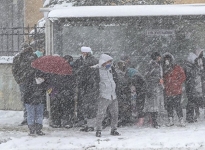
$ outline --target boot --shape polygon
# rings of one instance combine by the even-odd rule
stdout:
[[[23,125],[27,125],[27,119],[24,119],[21,123],[20,125],[23,126]]]
[[[144,123],[144,118],[139,118],[137,124],[136,123],[137,127],[142,127]]]
[[[110,134],[114,136],[119,136],[120,135],[117,131],[117,129],[112,129]]]
[[[35,136],[35,125],[28,125],[29,130],[30,132],[29,131],[29,136]]]
[[[45,135],[45,133],[41,131],[43,126],[44,125],[36,123],[36,134],[41,136],[44,135]]]
[[[185,127],[186,125],[184,121],[183,118],[181,118],[179,119],[180,125],[178,126]]]
[[[96,137],[101,137],[101,132],[102,131],[98,130],[96,132]]]
[[[169,119],[167,120],[169,120],[168,124],[165,125],[168,127],[174,126],[173,119],[173,117],[169,117]]]

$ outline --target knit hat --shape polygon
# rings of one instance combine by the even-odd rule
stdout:
[[[92,53],[92,51],[90,47],[81,47],[81,52],[87,52],[88,54],[88,52]]]
[[[156,57],[161,57],[160,53],[158,52],[153,52],[151,55],[151,59],[156,60],[158,58]]]
[[[133,68],[128,68],[126,73],[128,77],[132,77],[137,74],[137,70]]]

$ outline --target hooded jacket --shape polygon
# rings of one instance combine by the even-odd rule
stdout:
[[[185,85],[186,92],[188,99],[192,98],[193,97],[198,97],[202,96],[202,89],[201,78],[201,74],[199,66],[198,67],[195,63],[195,59],[197,59],[197,55],[193,53],[190,53],[187,59],[187,60],[186,64],[184,68],[186,76],[186,80]]]
[[[182,94],[182,85],[186,78],[183,68],[176,64],[174,59],[173,55],[169,53],[165,53],[163,56],[163,58],[167,57],[171,58],[170,65],[170,67],[168,68],[165,67],[165,62],[163,63],[164,79],[164,83],[166,96],[174,96]]]
[[[100,82],[99,87],[100,85],[100,97],[111,100],[113,100],[117,98],[116,93],[116,84],[114,80],[114,78],[112,72],[112,68],[110,67],[109,69],[105,69],[102,65],[106,62],[110,60],[114,60],[113,59],[111,56],[104,54],[103,53],[100,57],[99,62],[99,66]]]

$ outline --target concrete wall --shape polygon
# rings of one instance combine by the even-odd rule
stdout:
[[[20,98],[20,93],[18,84],[15,81],[12,75],[12,74],[11,70],[12,66],[11,64],[0,64],[0,110],[22,110],[22,104]]]
[[[175,0],[175,3],[178,4],[188,4],[201,3],[205,3],[205,0]]]

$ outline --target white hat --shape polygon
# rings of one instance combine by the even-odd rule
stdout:
[[[81,47],[81,52],[92,52],[91,48],[89,47]]]

